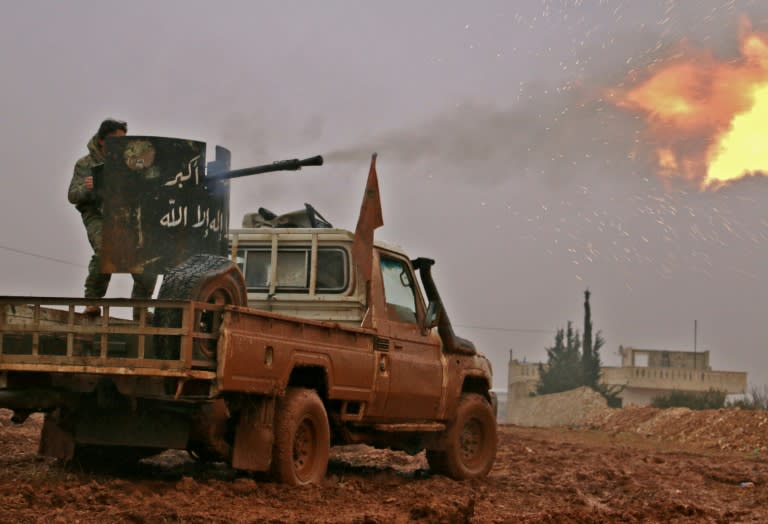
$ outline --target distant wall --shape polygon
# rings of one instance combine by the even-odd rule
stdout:
[[[606,400],[598,393],[586,386],[569,391],[560,393],[530,397],[526,394],[516,395],[510,389],[507,401],[507,413],[506,422],[513,425],[544,427],[564,426],[577,423],[593,412],[607,407]],[[516,393],[524,393],[522,387]]]
[[[729,394],[744,394],[747,388],[747,372],[686,369],[678,367],[625,367],[601,367],[601,383],[622,388],[618,395],[624,406],[633,405],[649,405],[654,397],[675,391],[702,392],[712,389],[724,391]],[[535,391],[539,378],[539,368],[541,364],[521,362],[511,358],[508,367],[508,389],[510,397],[524,398]],[[624,348],[624,356],[636,350]],[[700,361],[706,360],[700,355]]]
[[[640,367],[673,368],[693,370],[710,370],[710,351],[705,351],[701,352],[681,351],[660,350],[635,348],[628,346],[619,346],[619,352],[622,356],[622,367]]]
[[[621,392],[622,407],[633,406],[650,406],[654,398],[670,394],[670,390],[652,389],[626,388]]]
[[[647,398],[675,390],[684,391],[699,392],[714,389],[725,391],[730,394],[740,394],[746,392],[747,382],[747,373],[731,371],[698,371],[675,368],[631,367],[602,367],[602,373],[601,382],[608,384],[625,386],[625,391],[620,395],[625,401],[625,406],[630,396],[623,394],[632,390],[636,390],[631,403],[642,404],[638,399]],[[644,394],[641,390],[650,390]]]
[[[497,406],[497,422],[501,424],[506,423],[507,407],[507,401],[508,395],[506,390],[493,390],[493,392],[496,396]]]

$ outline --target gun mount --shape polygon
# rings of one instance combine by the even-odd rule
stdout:
[[[101,270],[105,273],[162,273],[196,254],[226,255],[229,227],[229,179],[277,171],[295,171],[307,166],[323,165],[323,156],[285,160],[242,169],[230,170],[231,152],[225,148],[216,145],[214,161],[206,164],[206,143],[189,140],[163,137],[126,136],[108,137],[105,162],[98,176],[99,194],[103,202],[104,230],[101,254],[102,263]]]

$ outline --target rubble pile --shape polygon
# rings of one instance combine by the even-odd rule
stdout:
[[[592,413],[584,422],[585,426],[591,429],[615,433],[633,433],[654,439],[689,444],[698,448],[728,450],[752,453],[765,456],[768,452],[768,412],[745,410],[734,408],[695,411],[687,408],[676,408],[662,409],[650,407],[626,407],[621,409],[607,409]]]

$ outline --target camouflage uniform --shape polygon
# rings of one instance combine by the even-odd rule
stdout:
[[[100,150],[97,134],[88,143],[89,154],[78,160],[75,165],[73,177],[69,187],[68,198],[75,206],[80,213],[85,226],[89,242],[94,252],[88,266],[88,275],[85,282],[85,298],[102,298],[106,293],[111,277],[110,273],[101,273],[100,269],[101,263],[99,254],[101,249],[103,217],[101,200],[94,191],[86,188],[85,183],[85,178],[92,175],[92,168],[104,162],[104,156]],[[134,283],[131,295],[132,298],[142,299],[151,297],[157,276],[133,274]]]

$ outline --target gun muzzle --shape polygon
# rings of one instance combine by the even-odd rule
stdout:
[[[299,161],[300,166],[319,166],[323,165],[324,161],[323,157],[320,155],[315,155],[317,156],[310,157]]]

